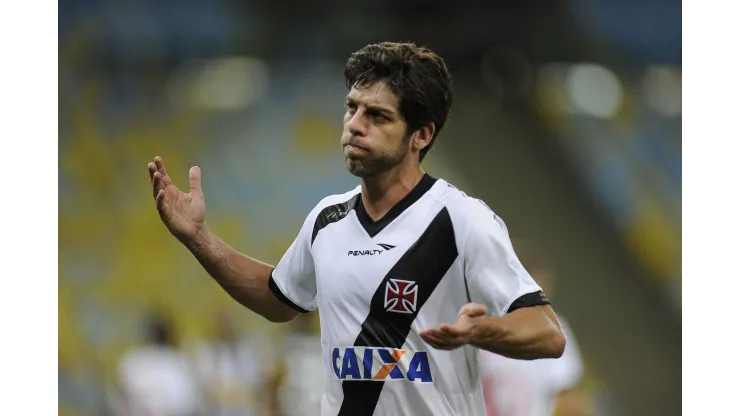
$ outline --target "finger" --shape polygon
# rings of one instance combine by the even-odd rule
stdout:
[[[430,345],[437,349],[444,350],[450,350],[460,346],[443,338],[429,336],[424,340]]]
[[[420,334],[423,337],[429,335],[433,335],[436,330],[434,329],[428,329],[421,331]]]
[[[421,332],[420,335],[424,338],[437,338],[439,335],[439,331],[436,329],[428,329],[426,330]]]
[[[189,173],[189,177],[190,193],[197,193],[202,194],[201,181],[201,169],[197,166],[195,166],[190,169]]]
[[[474,303],[468,303],[462,307],[458,315],[458,316],[467,315],[473,317],[482,316],[487,313],[487,309],[485,305],[478,304]]]
[[[155,196],[157,210],[161,213],[165,213],[165,193],[164,189],[161,189]]]
[[[445,335],[448,336],[456,337],[460,336],[464,334],[464,330],[456,325],[444,324],[440,327],[440,332]]]
[[[428,334],[422,335],[423,340],[434,347],[439,349],[443,347],[444,345],[443,341],[437,337],[430,333],[426,333]]]
[[[459,346],[467,343],[467,336],[462,333],[453,332],[441,331],[441,335],[437,337],[437,338],[442,340],[451,345]]]
[[[152,185],[153,195],[156,200],[157,197],[159,192],[164,190],[164,184],[162,180],[161,173],[157,171],[153,173],[152,178]]]
[[[485,305],[474,303],[468,303],[462,307],[460,312],[470,316],[478,316],[483,315],[487,313],[487,309]]]
[[[427,335],[439,338],[442,336],[442,332],[441,332],[439,327],[435,328],[431,328],[424,330],[420,332],[420,335],[425,336]]]
[[[423,335],[424,338],[429,339],[436,343],[440,345],[447,345],[455,341],[451,337],[447,335],[438,329],[429,330],[429,331]]]
[[[150,181],[153,180],[153,175],[157,170],[155,163],[151,162],[149,162],[147,167],[148,167],[149,174],[150,178]]]
[[[160,172],[161,175],[164,183],[171,183],[171,180],[165,169],[164,165],[163,160],[160,156],[156,156],[154,160],[154,162],[158,172]]]
[[[163,176],[166,175],[166,171],[164,167],[163,159],[159,156],[157,156],[154,158],[154,162],[159,172],[162,173]]]

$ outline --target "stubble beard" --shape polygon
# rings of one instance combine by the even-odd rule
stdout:
[[[371,150],[369,155],[362,159],[355,159],[345,156],[346,169],[353,175],[360,178],[370,178],[386,172],[399,165],[409,152],[408,144],[411,136],[407,136],[402,141],[398,148],[390,155],[375,155]]]

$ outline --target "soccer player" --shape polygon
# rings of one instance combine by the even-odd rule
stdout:
[[[452,78],[443,60],[430,50],[410,43],[385,42],[366,46],[350,56],[343,71],[348,90],[341,143],[348,172],[360,178],[362,183],[348,192],[324,197],[308,215],[296,238],[275,267],[237,252],[211,232],[204,221],[206,215],[200,168],[192,167],[189,174],[190,193],[181,192],[172,182],[160,157],[148,164],[157,210],[168,230],[191,251],[209,274],[237,301],[273,322],[287,322],[301,312],[319,310],[324,368],[321,415],[483,415],[485,410],[477,363],[478,348],[517,359],[555,358],[561,356],[566,341],[547,298],[518,260],[504,224],[482,201],[468,196],[450,184],[422,171],[420,164],[444,126],[453,100]]]

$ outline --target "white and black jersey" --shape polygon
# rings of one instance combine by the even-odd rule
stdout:
[[[379,221],[373,221],[365,211],[359,186],[348,193],[326,197],[309,214],[298,236],[276,267],[270,280],[270,287],[277,297],[299,311],[320,310],[324,381],[321,414],[326,416],[397,415],[482,415],[485,411],[475,347],[467,346],[450,351],[435,350],[418,335],[423,330],[456,321],[459,309],[468,302],[485,304],[492,316],[502,316],[517,308],[549,303],[540,289],[516,257],[505,224],[481,201],[468,196],[445,181],[425,175],[418,185]]]

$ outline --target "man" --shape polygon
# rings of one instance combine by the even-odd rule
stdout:
[[[445,124],[452,102],[452,79],[443,60],[428,49],[411,44],[386,42],[365,47],[349,56],[344,73],[348,92],[341,143],[348,171],[361,179],[361,184],[349,192],[326,197],[309,213],[298,235],[276,267],[254,260],[234,250],[210,231],[205,223],[205,207],[199,167],[190,168],[190,193],[183,193],[172,183],[159,156],[148,165],[158,212],[167,227],[194,255],[214,279],[237,301],[273,322],[285,322],[306,311],[319,309],[324,367],[324,384],[321,406],[321,415],[479,415],[485,412],[477,365],[477,348],[518,359],[559,358],[566,343],[557,320],[542,291],[517,260],[503,222],[484,203],[423,172],[419,166]]]
[[[292,321],[290,326],[280,343],[280,347],[272,346],[279,351],[275,368],[279,369],[278,379],[271,394],[277,397],[278,407],[282,416],[315,416],[321,414],[320,408],[323,385],[316,380],[316,376],[322,373],[324,362],[321,355],[321,340],[318,331],[318,318],[315,313],[301,314]]]
[[[567,340],[563,355],[559,358],[527,361],[508,358],[484,350],[480,350],[481,377],[488,416],[586,416],[594,414],[594,409],[588,398],[580,389],[580,385],[584,370],[580,352],[572,332],[563,317],[558,314],[560,323]],[[523,263],[538,284],[552,296],[551,288],[554,282],[546,268],[534,259],[530,250],[517,243],[517,250]]]
[[[193,365],[199,384],[204,396],[204,406],[209,416],[251,416],[262,414],[263,403],[261,399],[261,391],[264,387],[265,376],[270,369],[266,364],[273,357],[269,352],[269,341],[253,333],[247,338],[240,336],[235,328],[231,317],[223,311],[214,313],[213,320],[214,337],[206,340],[196,340],[193,344]]]
[[[146,343],[128,352],[122,357],[118,367],[118,382],[120,391],[110,391],[111,404],[114,413],[129,416],[189,416],[200,414],[202,400],[194,375],[187,356],[176,343],[173,324],[168,318],[160,314],[156,313],[148,316],[146,324]]]

